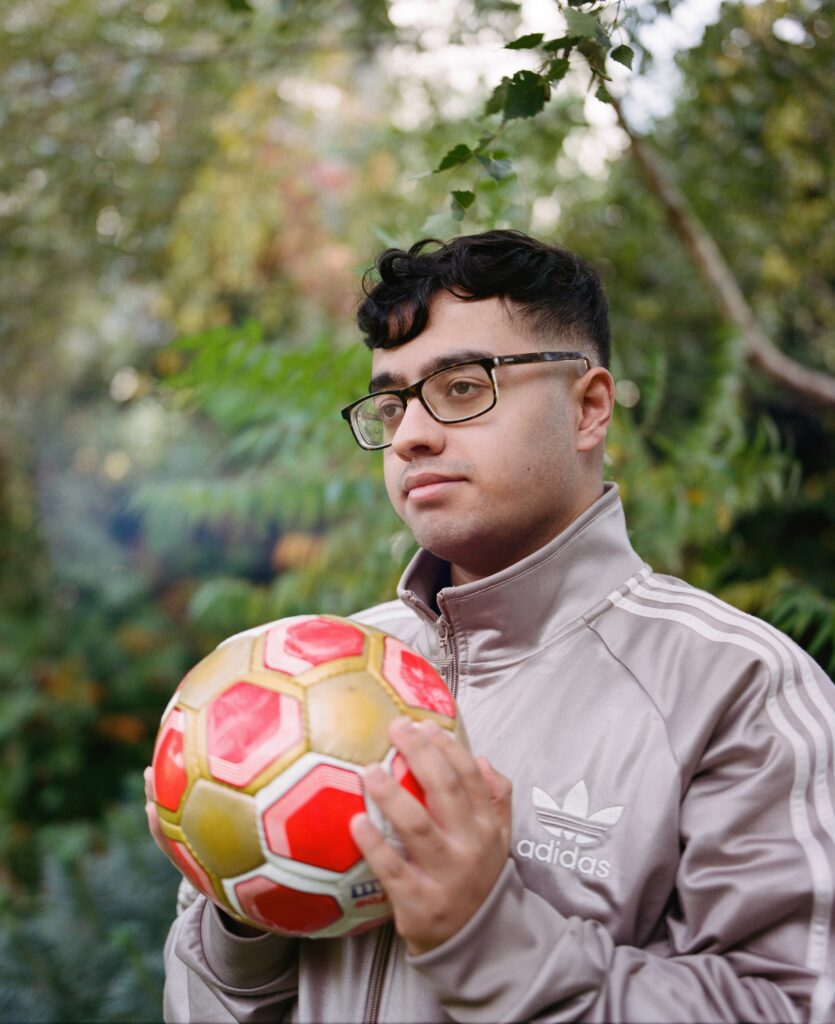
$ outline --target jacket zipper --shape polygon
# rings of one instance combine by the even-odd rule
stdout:
[[[441,653],[441,659],[439,665],[453,699],[457,698],[458,680],[458,670],[455,637],[446,619],[442,615],[435,622]]]
[[[388,963],[394,938],[394,925],[390,922],[380,928],[375,948],[369,978],[369,984],[364,1016],[365,1024],[377,1024]],[[458,680],[458,671],[455,638],[447,620],[441,614],[435,622],[441,653],[440,668],[453,698],[457,696]]]
[[[394,936],[394,928],[392,923],[388,922],[380,928],[375,947],[369,979],[369,985],[364,1017],[365,1024],[377,1024],[385,976]]]

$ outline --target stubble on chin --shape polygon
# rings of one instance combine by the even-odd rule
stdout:
[[[491,567],[495,554],[502,547],[500,539],[492,536],[486,532],[485,525],[473,517],[460,512],[455,513],[438,510],[432,517],[412,517],[414,521],[405,520],[420,547],[430,552],[438,558],[463,569],[466,574],[475,577],[489,575],[494,571]]]

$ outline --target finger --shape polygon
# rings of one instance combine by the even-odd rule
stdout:
[[[148,801],[145,806],[146,815],[149,829],[156,844],[169,860],[180,870],[180,868],[173,856],[161,826],[156,805],[153,801]]]
[[[500,819],[503,831],[509,835],[512,821],[512,783],[508,778],[496,771],[485,757],[481,756],[475,759],[490,793],[491,802]]]
[[[364,770],[363,775],[367,799],[374,803],[396,832],[398,838],[405,848],[410,859],[421,864],[431,863],[443,854],[444,841],[438,826],[426,808],[388,773],[378,765],[371,765]]]
[[[498,772],[484,756],[479,756],[474,759],[482,775],[490,793],[490,797],[495,805],[509,799],[512,791],[512,783],[507,777]]]
[[[145,767],[143,774],[146,801],[145,809],[148,826],[155,843],[176,868],[180,868],[173,856],[166,837],[162,829],[156,804],[153,777],[153,771],[152,767]]]
[[[390,735],[407,761],[414,775],[424,790],[427,808],[443,829],[453,832],[464,825],[469,818],[489,813],[491,809],[489,792],[471,754],[433,721],[425,720],[416,725],[398,720],[390,729]]]
[[[462,785],[460,777],[443,749],[436,741],[434,730],[438,728],[434,723],[416,723],[409,719],[397,719],[390,724],[389,734],[392,741],[405,759],[412,773],[424,791],[425,804],[433,818],[444,828],[459,816],[467,812],[468,802],[462,792]]]
[[[383,886],[390,900],[395,901],[399,893],[408,886],[410,875],[410,867],[404,858],[388,843],[383,835],[371,822],[367,814],[361,813],[353,816],[349,824],[351,835],[371,870]]]
[[[474,813],[488,813],[494,805],[491,787],[476,757],[447,730],[443,729],[433,722],[425,722],[420,725],[429,731],[435,743],[440,747],[458,775]]]
[[[161,827],[157,810],[156,804],[150,802],[145,806],[149,829],[156,844],[160,850],[179,873],[182,874],[182,867],[173,854],[172,849]]]

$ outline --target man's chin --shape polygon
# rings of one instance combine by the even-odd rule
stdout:
[[[480,578],[496,571],[493,557],[485,557],[486,553],[501,550],[501,542],[495,538],[491,539],[480,534],[476,539],[470,534],[463,536],[450,536],[449,532],[439,532],[428,530],[413,530],[416,540],[420,546],[438,558],[451,564],[454,568],[453,577],[462,575],[466,578]]]

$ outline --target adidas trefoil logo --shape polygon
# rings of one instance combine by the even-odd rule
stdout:
[[[536,786],[532,787],[532,799],[538,821],[546,831],[556,837],[564,837],[580,846],[592,846],[601,842],[620,818],[624,808],[622,804],[606,807],[589,814],[589,797],[585,782],[581,779],[568,792],[561,807],[548,793]]]

